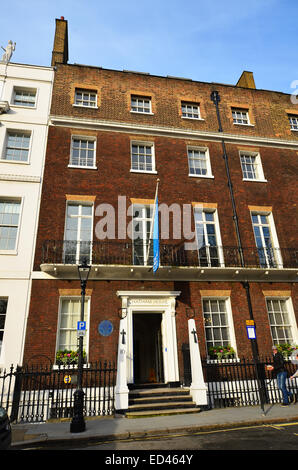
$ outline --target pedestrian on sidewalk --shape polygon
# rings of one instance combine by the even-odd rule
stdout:
[[[295,373],[291,376],[290,377],[291,381],[292,380],[297,377],[298,379],[298,368]],[[298,363],[298,351],[296,351],[296,353],[295,357]],[[293,361],[292,361],[293,363],[295,362]]]
[[[285,368],[284,359],[282,354],[278,351],[276,346],[273,346],[272,348],[274,356],[273,359],[273,365],[267,365],[267,370],[273,370],[276,375],[278,388],[281,390],[283,397],[283,401],[282,406],[288,406],[293,400],[293,394],[289,391],[288,391],[286,386],[287,372]]]

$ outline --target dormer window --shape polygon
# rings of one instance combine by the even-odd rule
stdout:
[[[233,108],[232,107],[232,111],[233,123],[236,124],[249,125],[250,123],[249,118],[249,114],[247,109]]]
[[[298,115],[291,115],[287,116],[289,117],[290,126],[291,130],[298,131]]]
[[[97,95],[96,91],[80,89],[76,89],[75,92],[75,100],[74,104],[77,106],[85,107],[89,107],[96,108],[97,106]]]
[[[148,114],[152,114],[151,101],[151,97],[140,96],[132,95],[131,98],[131,112],[142,113]]]
[[[200,114],[200,110],[199,103],[192,103],[183,101],[181,104],[182,118],[195,119],[199,119],[201,118]]]

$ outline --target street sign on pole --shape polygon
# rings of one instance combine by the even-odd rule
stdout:
[[[86,321],[78,321],[77,324],[77,335],[78,337],[83,336],[85,336],[86,330]]]
[[[246,327],[247,331],[248,339],[256,339],[256,334],[254,320],[247,320],[246,323]]]

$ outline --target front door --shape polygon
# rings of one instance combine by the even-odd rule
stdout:
[[[164,381],[163,367],[162,338],[161,328],[162,314],[156,313],[133,313],[133,357],[134,383],[159,383]]]

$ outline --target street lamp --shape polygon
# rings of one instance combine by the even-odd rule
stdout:
[[[85,431],[85,424],[83,412],[84,404],[84,393],[82,389],[83,360],[83,337],[81,334],[79,337],[78,366],[78,371],[77,388],[74,394],[74,415],[71,422],[70,428],[70,432],[76,433]],[[78,266],[78,270],[81,286],[81,314],[80,321],[83,322],[84,320],[84,313],[85,295],[87,282],[91,268],[91,266],[87,264],[86,258],[84,258],[82,264]]]

